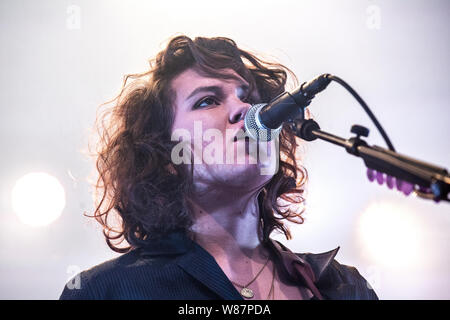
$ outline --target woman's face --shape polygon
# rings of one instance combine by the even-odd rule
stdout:
[[[258,93],[249,91],[249,83],[232,70],[227,68],[224,72],[234,75],[232,79],[220,79],[202,75],[192,68],[185,71],[172,80],[171,87],[175,95],[174,103],[175,117],[172,129],[172,140],[178,141],[182,135],[184,141],[190,138],[190,144],[187,144],[194,156],[194,183],[202,189],[212,187],[225,187],[256,189],[265,184],[274,174],[269,174],[263,169],[275,165],[274,152],[275,142],[258,143],[265,149],[272,148],[261,157],[261,149],[259,157],[255,141],[246,142],[244,138],[235,141],[236,134],[244,132],[244,117],[251,105],[246,101],[259,101]],[[172,150],[172,161],[176,162],[175,157],[181,154]],[[188,157],[183,162],[187,161]]]

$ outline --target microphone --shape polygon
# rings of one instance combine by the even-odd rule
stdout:
[[[304,117],[304,108],[308,106],[315,95],[325,89],[331,81],[330,74],[323,74],[308,82],[305,82],[291,93],[285,92],[274,98],[271,102],[253,105],[247,112],[244,120],[245,130],[249,137],[255,140],[269,141],[276,137],[281,131],[283,123]]]

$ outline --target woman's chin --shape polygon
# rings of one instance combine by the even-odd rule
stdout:
[[[204,179],[210,180],[211,184],[216,184],[218,183],[230,187],[236,187],[247,186],[251,188],[255,186],[258,186],[267,181],[273,176],[267,175],[262,174],[263,168],[258,164],[246,164],[222,165],[218,165],[213,167],[209,167],[202,175]]]

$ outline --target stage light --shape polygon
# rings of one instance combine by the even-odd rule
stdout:
[[[12,205],[13,209],[23,223],[32,226],[42,226],[50,224],[60,216],[65,206],[65,192],[63,187],[59,181],[54,177],[44,172],[37,172],[27,174],[18,180],[12,190]]]
[[[421,264],[420,258],[423,257],[423,239],[420,224],[414,216],[414,212],[406,206],[402,206],[394,203],[379,202],[370,204],[360,217],[358,229],[362,247],[366,256],[371,259],[377,264],[387,266],[393,268],[402,268],[414,266],[416,267]]]

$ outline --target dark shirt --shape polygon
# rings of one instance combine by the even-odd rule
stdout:
[[[230,281],[215,260],[213,256],[183,233],[175,232],[161,240],[150,243],[146,246],[134,249],[127,253],[86,270],[77,275],[78,281],[68,281],[59,299],[79,299],[83,300],[98,299],[115,299],[137,300],[141,299],[194,300],[220,299],[231,300],[243,300],[243,298]],[[271,240],[269,244],[277,266],[292,283],[298,284],[299,288],[308,288],[312,294],[312,299],[378,299],[375,293],[355,268],[339,264],[334,258],[339,248],[320,254],[296,254],[277,241]]]

